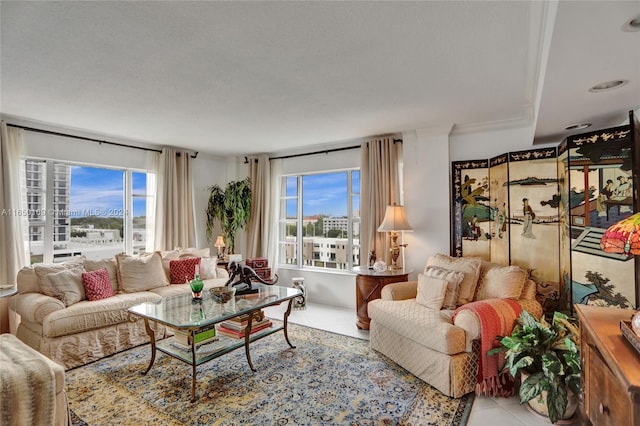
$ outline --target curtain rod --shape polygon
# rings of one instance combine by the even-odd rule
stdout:
[[[333,152],[337,152],[346,150],[357,149],[361,147],[361,144],[352,146],[322,150],[312,152],[297,154],[288,155],[275,157],[270,157],[269,160],[280,159],[284,159],[304,156],[320,154],[327,154]],[[402,143],[402,139],[394,139],[393,142],[396,143]],[[249,162],[248,161],[247,157],[245,157],[245,163]]]
[[[19,128],[27,131],[71,138],[88,141],[95,142],[101,144],[105,144],[123,147],[136,149],[155,152],[162,153],[162,150],[152,148],[142,147],[109,141],[86,137],[68,134],[64,133],[30,127],[8,123],[7,126],[10,127]],[[190,158],[196,158],[198,154],[197,150]]]

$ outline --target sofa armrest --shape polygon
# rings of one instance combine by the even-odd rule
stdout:
[[[217,278],[229,278],[229,274],[227,269],[223,268],[216,268],[216,274]]]
[[[13,311],[20,315],[21,319],[35,323],[42,324],[44,318],[51,313],[58,310],[65,309],[65,306],[63,302],[55,298],[39,293],[26,293],[13,296],[10,301],[10,306]]]
[[[417,294],[417,281],[407,281],[403,282],[399,282],[388,284],[382,288],[381,293],[381,299],[386,300],[403,300],[408,299],[415,298]]]

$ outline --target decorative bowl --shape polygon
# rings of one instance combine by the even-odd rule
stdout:
[[[209,289],[210,293],[213,300],[219,303],[225,303],[231,300],[235,295],[236,291],[236,287],[230,287],[225,286],[221,287],[216,287]]]

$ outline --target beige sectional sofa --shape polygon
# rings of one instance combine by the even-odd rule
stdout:
[[[474,390],[476,386],[479,354],[480,320],[472,310],[462,310],[452,319],[455,308],[473,301],[495,298],[508,298],[516,300],[524,308],[538,318],[543,314],[542,306],[536,301],[536,283],[529,279],[529,272],[515,266],[503,266],[484,261],[479,258],[454,258],[444,255],[435,255],[428,260],[424,271],[416,281],[389,284],[382,289],[382,298],[368,302],[368,313],[371,319],[370,328],[370,346],[445,394],[452,397],[460,397]],[[437,297],[424,300],[432,291],[434,283],[442,285],[442,293],[438,293]]]
[[[215,258],[209,257],[209,250],[184,249],[162,252],[148,253],[134,256],[118,255],[114,258],[94,261],[82,257],[50,265],[39,264],[28,266],[19,271],[17,279],[18,294],[13,296],[9,304],[11,326],[17,337],[31,347],[68,369],[81,365],[149,341],[143,321],[128,314],[127,308],[146,301],[153,301],[178,294],[191,292],[188,284],[171,284],[171,261],[189,258],[201,258],[201,273],[206,289],[224,285],[229,276],[225,269],[216,267]],[[107,270],[111,287],[110,295],[96,300],[87,300],[87,293],[82,288],[82,277],[78,278],[79,273],[97,271],[103,273],[102,268]],[[166,337],[167,331],[163,326],[153,325],[157,338]]]

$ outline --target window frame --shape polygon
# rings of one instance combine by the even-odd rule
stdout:
[[[348,272],[361,263],[359,237],[355,243],[354,236],[354,224],[357,223],[360,230],[360,187],[354,188],[354,172],[358,172],[358,183],[360,179],[360,167],[346,167],[346,168],[308,172],[303,172],[283,174],[279,177],[281,186],[280,203],[280,216],[278,220],[278,236],[279,268],[304,269],[327,273]],[[343,244],[338,244],[337,240],[330,243],[315,241],[311,244],[306,244],[312,248],[311,258],[306,263],[304,257],[305,249],[304,232],[305,228],[303,212],[304,201],[303,180],[305,176],[329,175],[346,172],[346,189],[347,221],[346,252],[352,254],[347,256],[347,261],[344,268],[320,266],[315,265],[316,261],[320,261],[320,253],[312,249],[317,246],[332,245],[337,248]],[[287,247],[291,245],[287,240],[287,228],[295,221],[296,236],[294,257],[296,262],[288,263],[286,259]],[[287,218],[287,204],[292,200],[296,200],[296,219]],[[287,195],[287,181],[291,178],[296,178],[296,195]],[[354,197],[358,198],[357,217],[354,207]],[[336,254],[334,250],[332,258],[335,258]],[[356,256],[358,261],[353,261]],[[353,250],[357,249],[357,253]]]
[[[65,260],[64,256],[59,259],[55,256],[55,228],[60,226],[57,222],[56,216],[53,212],[59,211],[61,205],[65,203],[60,197],[66,198],[66,209],[70,212],[71,180],[65,194],[60,194],[60,187],[56,186],[53,178],[55,173],[55,165],[62,165],[69,168],[76,167],[83,167],[110,170],[122,172],[123,196],[123,223],[122,248],[125,253],[134,254],[133,227],[133,199],[143,197],[139,191],[134,191],[133,173],[145,173],[147,186],[146,203],[155,202],[155,194],[149,194],[149,179],[153,172],[149,170],[63,160],[30,156],[24,158],[25,168],[24,176],[25,194],[24,199],[30,212],[32,203],[42,206],[38,210],[37,217],[30,213],[28,220],[29,237],[28,244],[31,244],[32,227],[42,229],[41,240],[43,246],[42,263],[52,263]],[[34,191],[27,185],[27,180],[37,180],[27,166],[28,162],[44,162],[44,184]],[[153,220],[146,219],[145,231],[153,233]],[[66,219],[68,223],[70,233],[72,215],[68,215]],[[36,195],[41,200],[35,201],[29,198]],[[40,219],[39,223],[33,224],[32,217],[36,219]]]

